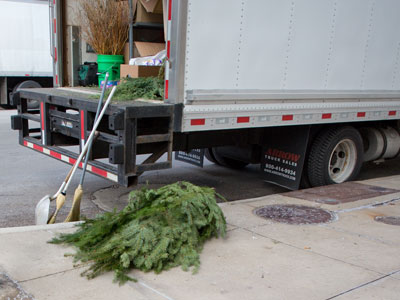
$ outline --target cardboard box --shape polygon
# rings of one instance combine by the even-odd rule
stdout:
[[[163,1],[161,0],[141,0],[137,2],[136,17],[136,23],[154,23],[163,24],[164,20],[163,19]]]
[[[124,64],[120,66],[120,73],[121,79],[129,77],[129,78],[148,77],[154,77],[158,76],[160,68],[159,66],[133,66]]]
[[[148,13],[162,14],[163,12],[162,0],[139,0]]]
[[[163,43],[158,43],[138,42],[134,42],[133,53],[133,57],[140,57],[151,56],[156,54],[165,49],[165,44]],[[125,64],[129,64],[129,43],[126,43],[124,48],[124,52]]]

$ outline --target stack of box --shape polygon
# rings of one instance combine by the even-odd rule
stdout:
[[[134,0],[133,4],[136,9],[136,19],[135,23],[147,24],[149,23],[164,24],[164,36],[165,36],[167,12],[167,0]],[[129,44],[126,44],[124,54],[125,60],[125,64],[122,64],[120,73],[122,78],[131,77],[131,78],[155,76],[159,74],[160,66],[139,66],[129,65]],[[134,41],[134,45],[133,58],[140,57],[152,56],[165,49],[165,43],[155,43]]]

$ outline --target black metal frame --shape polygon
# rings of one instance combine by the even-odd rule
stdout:
[[[152,101],[113,102],[107,109],[98,129],[98,133],[89,162],[89,172],[110,179],[110,174],[117,178],[118,184],[125,186],[136,184],[139,176],[146,171],[165,169],[172,167],[173,136],[174,127],[180,127],[174,120],[175,111],[181,110],[182,106]],[[82,142],[89,136],[98,102],[84,94],[56,89],[28,89],[20,91],[14,95],[13,100],[18,109],[18,115],[12,117],[12,128],[19,131],[19,144],[29,147],[70,164],[78,157],[77,153],[61,147],[71,145],[78,145],[82,148]],[[41,110],[27,110],[27,100],[38,100]],[[142,164],[137,164],[136,158],[137,154],[151,154]],[[167,152],[167,161],[158,162],[161,156]],[[110,165],[98,160],[108,158]],[[39,128],[31,127],[32,123],[39,124]]]

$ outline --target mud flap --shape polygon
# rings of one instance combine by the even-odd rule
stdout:
[[[264,174],[264,180],[287,188],[293,190],[299,189],[304,164],[308,140],[309,138],[310,126],[296,126],[294,127],[283,127],[273,133],[267,137],[266,145],[263,149],[261,161],[261,170]]]
[[[176,151],[175,154],[175,160],[176,160],[188,163],[199,167],[203,167],[204,161],[204,157],[205,149],[192,149],[192,150],[188,152],[182,151]]]

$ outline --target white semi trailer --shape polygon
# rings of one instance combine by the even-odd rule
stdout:
[[[41,0],[0,0],[0,26],[1,30],[0,43],[0,105],[6,106],[10,104],[10,94],[20,88],[37,88],[43,86],[47,87],[52,86],[53,78],[53,70],[51,54],[49,24],[50,20],[49,15],[49,2]],[[35,106],[32,101],[30,105]]]
[[[176,158],[201,165],[204,156],[219,165],[241,169],[250,163],[260,163],[264,179],[294,189],[299,188],[300,184],[315,186],[344,182],[355,179],[363,162],[395,158],[400,152],[399,120],[400,116],[400,1],[391,0],[168,0],[167,53],[164,102],[136,101],[113,104],[108,111],[88,171],[124,185],[132,185],[143,172],[172,167],[172,151],[177,151]],[[78,144],[87,137],[87,128],[91,126],[96,103],[83,95],[56,89],[20,91],[17,101],[20,115],[13,117],[13,128],[20,130],[20,144],[71,164],[77,154],[58,147],[67,144]],[[26,99],[41,101],[41,117],[26,114]],[[28,119],[38,121],[41,127],[36,130],[28,128]],[[136,155],[151,155],[141,164],[136,164]],[[168,153],[166,162],[158,162],[164,153]],[[109,163],[104,163],[100,158],[109,158]],[[77,116],[67,112],[76,111]]]

